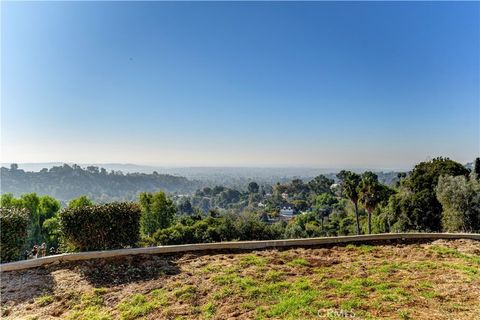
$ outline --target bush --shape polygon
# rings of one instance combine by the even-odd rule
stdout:
[[[1,234],[0,241],[1,263],[18,260],[21,256],[21,252],[27,239],[28,213],[25,209],[7,208],[0,208],[0,218]]]
[[[198,221],[190,225],[185,225],[180,222],[168,228],[157,230],[149,241],[159,245],[169,245],[199,243],[207,243],[224,241],[247,240],[260,240],[277,239],[282,237],[285,226],[281,223],[270,225],[261,222],[259,218],[253,214],[231,215],[227,214],[216,218],[208,217]]]
[[[139,239],[140,234],[140,218],[141,212],[139,206],[134,203],[121,203],[116,202],[108,204],[76,207],[63,209],[60,214],[60,219],[62,234],[67,245],[73,247],[73,249],[82,251],[112,249],[122,248],[136,245]]]

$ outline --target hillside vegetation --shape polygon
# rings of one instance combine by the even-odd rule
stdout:
[[[0,195],[2,230],[1,245],[9,250],[2,250],[1,261],[5,262],[25,259],[38,256],[38,246],[42,248],[41,257],[48,248],[48,254],[77,251],[111,249],[155,245],[202,243],[225,241],[283,239],[394,232],[480,232],[480,157],[475,160],[474,170],[470,171],[461,164],[447,158],[440,157],[427,162],[418,163],[411,172],[399,174],[395,186],[384,185],[375,173],[368,171],[360,174],[342,169],[336,176],[336,180],[320,175],[307,182],[297,179],[285,184],[278,183],[272,186],[260,185],[252,180],[243,191],[221,186],[199,188],[194,194],[173,195],[162,191],[152,192],[139,192],[136,201],[128,203],[99,203],[86,196],[71,200],[65,208],[59,200],[48,195],[40,196],[34,193],[26,194],[16,197],[10,193]],[[66,171],[73,178],[78,174],[80,182],[89,177],[105,176],[105,181],[118,178],[121,186],[123,181],[136,180],[136,175],[109,174],[95,167],[85,169],[63,166],[42,173],[55,175],[56,169]],[[14,167],[6,170],[11,174],[28,174]],[[26,232],[16,221],[24,220],[26,215],[28,219]],[[160,175],[144,175],[149,179],[162,179]]]
[[[352,245],[325,248],[303,248],[246,252],[216,252],[167,255],[133,256],[116,259],[86,261],[16,272],[8,272],[2,275],[2,311],[5,319],[47,319],[58,317],[69,319],[327,319],[478,319],[480,306],[480,243],[470,240],[439,240],[429,243],[410,244]]]
[[[199,182],[189,180],[183,177],[154,173],[150,174],[140,173],[129,173],[125,174],[120,171],[112,171],[108,172],[103,168],[91,166],[84,169],[77,165],[71,165],[55,166],[49,169],[45,168],[38,172],[28,172],[20,169],[13,163],[10,169],[1,167],[1,187],[2,193],[10,193],[17,195],[34,192],[40,195],[50,195],[64,203],[78,197],[85,195],[96,201],[103,202],[118,200],[134,200],[140,192],[162,190],[169,192],[191,192],[200,186]]]

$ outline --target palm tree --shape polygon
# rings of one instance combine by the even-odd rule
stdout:
[[[353,202],[355,208],[356,224],[357,234],[360,235],[360,227],[358,209],[359,191],[358,189],[361,181],[361,177],[357,174],[350,171],[343,170],[336,176],[341,180],[342,194],[346,197]]]
[[[359,199],[365,208],[367,212],[368,216],[368,234],[371,234],[371,217],[372,213],[375,209],[385,198],[388,194],[389,189],[381,184],[378,180],[378,176],[372,172],[368,171],[362,175],[361,181],[359,187]]]

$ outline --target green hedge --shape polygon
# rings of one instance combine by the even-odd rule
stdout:
[[[116,249],[135,246],[139,240],[140,232],[140,218],[141,212],[139,206],[134,203],[123,203],[116,202],[107,204],[87,206],[71,208],[67,208],[61,211],[60,218],[63,239],[67,246],[75,250],[84,251],[95,250]]]
[[[19,260],[24,246],[27,239],[28,215],[27,211],[25,209],[7,208],[0,208],[0,226],[1,230],[0,243],[1,261],[2,263],[12,261]]]

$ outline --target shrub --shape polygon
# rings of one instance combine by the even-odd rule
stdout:
[[[139,195],[139,201],[142,213],[141,218],[141,231],[144,236],[152,236],[158,229],[162,229],[170,227],[174,219],[176,212],[176,207],[170,198],[163,192],[152,193],[144,192]]]
[[[0,218],[1,234],[0,241],[1,261],[2,263],[17,260],[21,257],[21,252],[27,239],[28,213],[25,209],[7,208],[0,208]]]
[[[63,237],[67,244],[76,250],[85,251],[92,250],[115,249],[133,246],[138,242],[139,238],[140,218],[141,212],[139,206],[134,203],[123,203],[116,202],[108,204],[67,208],[60,212],[60,218]]]

